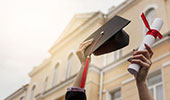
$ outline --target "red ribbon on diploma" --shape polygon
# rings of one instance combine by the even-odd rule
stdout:
[[[159,31],[155,30],[156,29],[151,29],[145,16],[143,12],[141,15],[141,17],[145,25],[148,29],[149,31],[145,34],[148,35],[148,34],[154,36],[155,38],[155,40],[158,36],[161,40],[162,36]]]
[[[101,32],[100,36],[98,38],[92,47],[87,57],[84,69],[81,81],[80,86],[82,88],[84,88],[86,80],[87,73],[88,69],[88,65],[90,58],[90,54],[91,56],[92,51],[98,42],[101,38],[103,36],[104,32]]]

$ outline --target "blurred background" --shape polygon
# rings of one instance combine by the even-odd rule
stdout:
[[[48,51],[57,39],[58,35],[59,36],[73,16],[74,14],[78,13],[98,11],[102,11],[103,13],[107,13],[109,8],[113,6],[117,6],[125,0],[0,0],[0,80],[1,78],[0,87],[0,99],[3,99],[23,85],[30,81],[28,74],[34,66],[39,65],[43,59],[49,57]]]

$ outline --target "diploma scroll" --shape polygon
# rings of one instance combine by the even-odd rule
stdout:
[[[163,24],[163,20],[159,18],[156,18],[153,22],[151,26],[151,28],[150,28],[148,23],[145,22],[147,22],[145,17],[145,20],[143,19],[145,23],[146,26],[149,30],[144,38],[144,39],[141,44],[138,50],[138,51],[145,50],[145,45],[143,44],[146,44],[151,47],[152,47],[152,46],[154,43],[157,37],[157,35],[160,39],[162,37],[160,33],[159,32]],[[128,70],[131,74],[136,75],[138,72],[140,68],[141,67],[137,64],[133,63],[128,67]],[[144,14],[141,16],[144,17]],[[148,28],[147,25],[146,24],[148,24]]]

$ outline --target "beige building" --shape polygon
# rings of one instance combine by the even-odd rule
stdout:
[[[87,37],[111,18],[116,15],[119,15],[132,21],[125,29],[130,37],[130,44],[126,47],[118,51],[100,56],[92,56],[92,59],[87,78],[86,85],[86,91],[88,100],[139,100],[137,90],[133,76],[128,73],[127,70],[128,64],[127,59],[131,57],[132,53],[132,50],[138,48],[144,37],[146,31],[147,31],[140,17],[141,12],[144,12],[150,24],[151,24],[154,18],[159,17],[164,20],[164,24],[160,32],[165,36],[161,39],[162,40],[158,39],[153,46],[154,55],[152,59],[153,64],[151,69],[149,73],[148,82],[148,86],[155,100],[170,100],[170,82],[170,78],[168,78],[170,75],[170,0],[127,0],[115,8],[111,8],[108,14],[104,14],[100,12],[80,14],[76,14],[72,19],[65,29],[62,34],[53,46],[49,51],[51,57],[45,60],[38,66],[33,68],[29,75],[31,79],[30,84],[23,87],[5,99],[6,100],[64,100],[65,93],[67,88],[71,86],[74,80],[76,75],[80,68],[80,64],[78,59],[75,53],[80,43]]]

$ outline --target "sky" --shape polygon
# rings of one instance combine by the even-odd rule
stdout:
[[[84,13],[100,11],[107,14],[109,8],[113,6],[118,6],[122,2],[126,0],[0,0],[0,100],[4,99],[11,94],[24,85],[30,82],[30,79],[27,73],[31,72],[32,68],[39,65],[44,59],[50,56],[48,52],[49,48],[54,44],[58,37],[62,32],[73,16],[74,14],[79,13]]]

